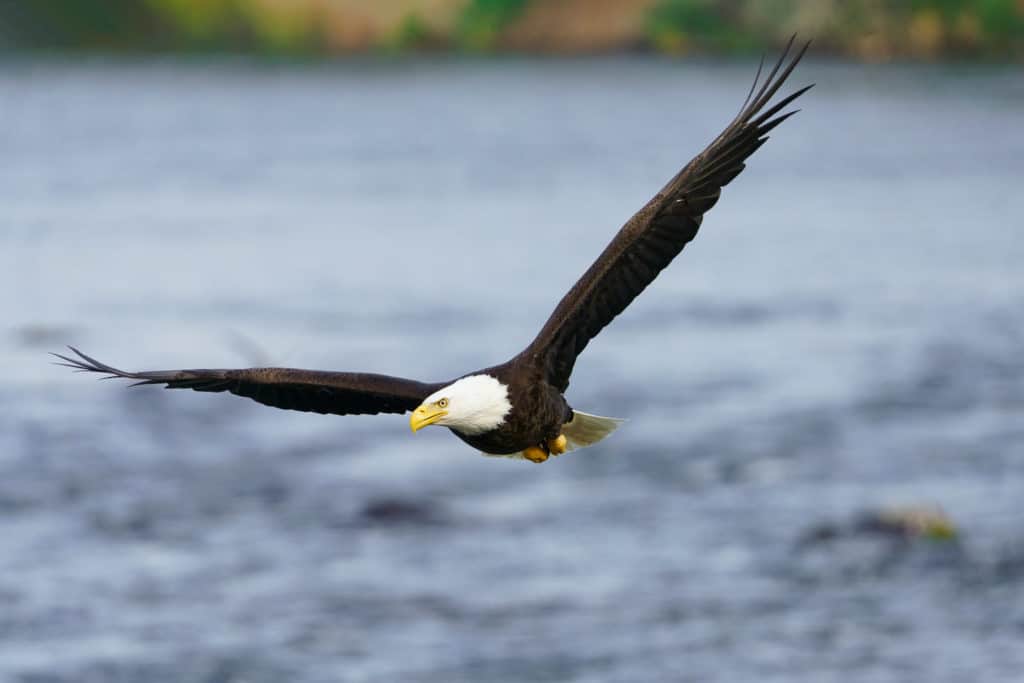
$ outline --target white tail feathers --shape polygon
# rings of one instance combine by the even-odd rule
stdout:
[[[593,415],[574,410],[572,420],[563,426],[562,431],[567,440],[568,451],[574,450],[595,444],[608,436],[626,421],[622,419]]]

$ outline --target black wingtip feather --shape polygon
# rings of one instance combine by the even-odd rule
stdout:
[[[130,378],[134,377],[133,373],[128,373],[103,363],[89,356],[70,344],[67,348],[79,358],[75,358],[58,353],[51,352],[50,354],[64,362],[54,364],[70,368],[76,372],[91,372],[106,375],[97,379],[107,379]]]
[[[788,95],[768,109],[761,113],[757,118],[753,119],[750,123],[755,126],[761,126],[762,124],[805,93],[813,87],[813,84],[803,87]]]
[[[779,125],[802,110],[797,109],[781,115],[763,125],[759,129],[759,134],[764,137],[761,138],[767,140],[767,134],[777,127]]]
[[[766,55],[762,53],[755,77],[736,117],[740,117],[745,110],[750,101],[751,98],[759,83],[761,75],[763,71]]]
[[[810,41],[805,42],[793,57],[787,63],[787,59],[796,37],[795,33],[789,40],[782,54],[763,85],[757,96],[744,113],[746,118],[752,116],[768,103],[792,72],[803,57],[810,45]],[[779,69],[785,64],[780,74]],[[778,74],[778,78],[774,77]]]
[[[779,70],[786,61],[795,39],[795,33],[787,43],[783,51],[765,80],[749,108],[751,113],[755,112],[761,108],[766,100],[770,98],[774,91],[786,78],[787,72],[791,70],[802,54],[798,55],[793,62],[788,65],[787,69],[780,78],[776,81],[775,77]]]

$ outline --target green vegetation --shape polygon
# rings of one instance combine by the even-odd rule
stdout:
[[[744,29],[739,21],[737,2],[724,3],[707,0],[663,0],[649,13],[647,28],[650,41],[658,51],[673,53],[688,52],[695,49],[703,51],[725,52],[748,51],[758,46],[762,42],[757,35]]]
[[[40,49],[184,51],[249,51],[262,53],[309,54],[386,50],[458,49],[482,52],[524,44],[553,52],[572,50],[645,48],[668,53],[728,53],[760,51],[779,45],[793,32],[815,38],[814,49],[873,61],[901,57],[932,59],[945,56],[1024,59],[1024,0],[663,0],[635,4],[634,21],[615,33],[615,40],[609,43],[600,27],[624,27],[624,13],[575,0],[594,36],[592,43],[578,26],[567,20],[563,38],[539,17],[548,0],[381,0],[366,4],[311,0],[0,0],[0,47]],[[505,40],[514,27],[519,43]],[[543,35],[529,33],[544,24]],[[572,9],[573,0],[562,0]]]
[[[386,41],[386,47],[397,52],[426,49],[434,42],[434,38],[424,20],[418,13],[410,12],[400,22],[390,39]]]
[[[733,52],[759,48],[766,42],[777,43],[794,30],[801,34],[814,37],[816,49],[876,60],[900,56],[931,58],[946,55],[1019,58],[1024,56],[1024,2],[1017,0],[851,0],[827,3],[816,0],[731,0],[720,2],[705,0],[661,0],[651,13],[648,23],[648,37],[655,49],[668,52],[706,51]]]
[[[115,49],[142,40],[159,41],[161,32],[149,7],[134,0],[35,0],[31,2],[8,1],[0,3],[0,39],[18,46],[50,48],[72,45],[85,48]]]
[[[256,2],[241,0],[142,0],[141,4],[147,7],[154,23],[168,28],[169,43],[174,49],[197,50],[249,50],[273,53],[316,53],[322,50],[322,38],[318,26],[319,17],[315,5],[308,5],[297,11],[278,3]],[[146,48],[144,42],[129,47]]]
[[[470,0],[463,9],[457,25],[458,42],[462,47],[474,50],[486,50],[494,48],[503,29],[518,17],[527,8],[528,0]]]

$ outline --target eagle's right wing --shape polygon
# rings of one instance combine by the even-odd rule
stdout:
[[[78,358],[53,353],[66,366],[78,370],[103,374],[107,377],[139,380],[133,385],[162,384],[167,388],[212,392],[226,392],[250,398],[267,406],[300,411],[343,415],[356,414],[401,413],[415,409],[424,399],[443,385],[424,383],[413,380],[376,374],[332,372],[284,368],[207,369],[190,369],[162,371],[125,372],[91,358],[73,347],[69,347]]]

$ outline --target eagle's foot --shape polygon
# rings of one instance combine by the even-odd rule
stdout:
[[[559,456],[567,451],[567,440],[564,434],[559,434],[559,436],[553,439],[547,441],[547,447],[551,455]]]
[[[544,462],[548,459],[549,455],[548,451],[538,446],[530,446],[521,452],[526,459],[538,464]]]

